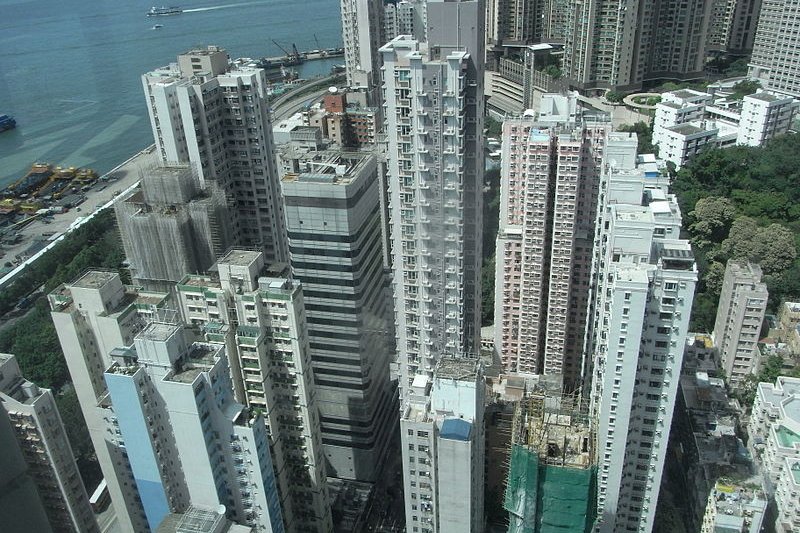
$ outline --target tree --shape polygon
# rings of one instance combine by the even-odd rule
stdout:
[[[749,217],[742,216],[736,219],[731,226],[727,237],[722,243],[722,251],[729,259],[744,260],[755,260],[755,255],[756,239],[760,232],[757,221]]]
[[[794,234],[787,228],[774,222],[760,231],[756,245],[756,258],[764,273],[768,275],[782,275],[792,264],[797,257]]]
[[[734,100],[740,100],[744,98],[744,96],[755,93],[761,86],[760,82],[755,80],[745,80],[740,82],[733,86],[733,93],[727,98]]]
[[[708,248],[716,243],[722,242],[727,236],[728,230],[736,215],[736,208],[729,198],[711,196],[697,201],[694,209],[689,215],[690,220],[694,220],[689,227],[692,238],[692,243],[703,248]]]
[[[651,125],[642,121],[639,121],[631,125],[629,124],[624,124],[619,126],[618,130],[624,132],[631,132],[636,133],[638,141],[637,153],[641,154],[646,153],[655,153],[657,149],[652,143],[652,136],[653,130]]]
[[[720,294],[724,279],[726,267],[724,264],[717,262],[711,262],[703,275],[703,280],[705,284],[706,291],[718,297]]]

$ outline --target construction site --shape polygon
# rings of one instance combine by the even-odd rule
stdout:
[[[513,418],[508,480],[503,505],[509,516],[508,533],[532,533],[591,532],[596,516],[597,472],[595,461],[593,428],[586,408],[581,405],[579,393],[569,395],[543,390],[533,390],[517,403]]]

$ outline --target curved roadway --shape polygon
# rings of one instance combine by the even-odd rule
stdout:
[[[308,101],[318,99],[327,91],[330,86],[339,86],[345,77],[341,74],[335,74],[306,83],[276,98],[270,105],[272,109],[272,116],[273,122],[284,119],[294,113]]]

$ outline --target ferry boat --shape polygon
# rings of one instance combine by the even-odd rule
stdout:
[[[0,132],[15,128],[16,126],[16,122],[14,118],[8,115],[2,114],[4,115],[0,115]]]
[[[169,7],[165,6],[157,7],[154,5],[146,15],[150,17],[151,16],[160,16],[177,15],[183,12],[182,8],[174,6]]]

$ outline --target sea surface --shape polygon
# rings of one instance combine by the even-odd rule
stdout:
[[[178,16],[145,17],[154,0],[0,0],[0,113],[14,115],[18,128],[0,134],[0,188],[24,174],[34,162],[49,162],[61,166],[88,166],[103,174],[153,142],[140,75],[176,60],[176,55],[193,47],[215,44],[226,48],[231,57],[256,57],[284,55],[271,39],[288,49],[294,42],[301,51],[313,49],[341,46],[340,0],[255,0],[246,2],[202,0],[175,0],[167,5],[178,5],[186,11]],[[327,74],[333,65],[345,62],[340,58],[308,62],[296,69],[303,78]],[[163,28],[153,29],[153,24],[163,24]]]

